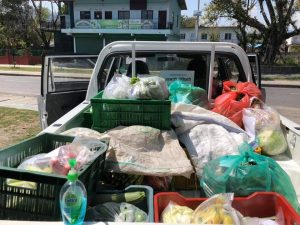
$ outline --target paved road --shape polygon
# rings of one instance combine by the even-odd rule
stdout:
[[[0,106],[5,106],[6,103],[10,106],[13,106],[14,102],[17,102],[18,108],[26,108],[26,105],[29,105],[29,109],[33,109],[37,110],[36,104],[37,102],[36,97],[40,92],[40,77],[16,76],[0,76],[0,93],[15,94],[13,95],[7,95],[0,97]],[[270,87],[266,87],[266,99],[267,104],[275,107],[281,114],[294,121],[300,124],[300,88],[290,88]]]
[[[265,88],[266,92],[266,103],[271,106],[272,106],[279,111],[279,113],[293,121],[299,124],[300,124],[300,88],[289,88],[271,87],[267,87],[269,88]]]
[[[21,95],[28,96],[35,96],[39,95],[40,91],[40,77],[20,76],[0,76],[0,93],[4,93]]]

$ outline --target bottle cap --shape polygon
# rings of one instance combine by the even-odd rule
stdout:
[[[78,179],[78,175],[76,169],[75,171],[76,159],[69,159],[69,164],[71,168],[69,172],[68,173],[67,177],[69,181],[74,181]]]

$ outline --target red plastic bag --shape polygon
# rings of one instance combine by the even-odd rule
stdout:
[[[221,95],[216,98],[214,103],[214,107],[212,111],[220,114],[230,119],[241,127],[242,127],[242,116],[243,118],[242,109],[250,107],[250,99],[248,95],[240,92],[234,91],[230,92],[228,92]]]
[[[231,81],[226,81],[224,82],[223,83],[223,93],[232,92],[240,92],[246,94],[250,97],[256,97],[261,99],[262,95],[260,90],[259,89],[254,83],[250,82],[242,82],[238,83]]]

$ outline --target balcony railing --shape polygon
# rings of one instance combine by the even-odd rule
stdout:
[[[164,25],[157,20],[145,20],[139,19],[119,20],[101,20],[92,19],[88,20],[77,20],[75,23],[75,28],[80,29],[172,29],[172,23],[169,22]],[[70,28],[72,27],[68,27],[66,28]]]

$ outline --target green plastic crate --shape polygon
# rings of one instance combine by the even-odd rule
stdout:
[[[90,107],[83,112],[84,122],[83,126],[89,128],[93,127],[92,126],[93,121],[92,116],[92,108]]]
[[[102,91],[91,99],[92,110],[93,120],[93,124],[92,128],[100,132],[103,132],[121,125],[125,126],[138,125],[150,126],[156,128],[163,130],[167,130],[170,129],[171,121],[171,100],[144,100],[122,99],[102,99],[103,91]]]
[[[48,220],[46,221],[60,220],[61,216],[59,206],[59,193],[62,186],[67,180],[66,176],[29,171],[16,168],[22,161],[28,157],[41,153],[47,153],[61,146],[72,142],[74,137],[59,135],[45,133],[4,149],[0,153],[0,219],[11,220]],[[96,149],[98,157],[94,160],[82,167],[79,171],[79,178],[84,184],[86,188],[89,203],[96,193],[97,182],[104,168],[105,154],[107,148],[107,144],[102,148]],[[7,185],[7,178],[18,179],[18,180],[36,182],[36,189],[30,189],[19,187],[14,187]]]

